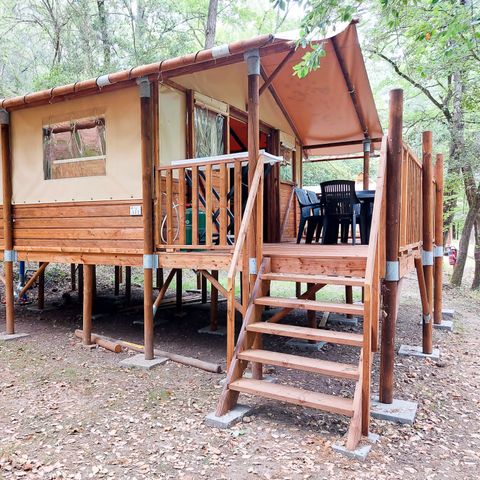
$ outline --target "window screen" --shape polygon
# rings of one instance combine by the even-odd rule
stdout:
[[[211,110],[202,106],[195,106],[194,112],[195,132],[195,157],[199,158],[218,155],[223,155],[225,151],[224,132],[225,134],[225,117],[221,114]]]
[[[44,176],[45,180],[55,179],[106,175],[106,164],[105,117],[86,117],[71,121],[52,124],[43,126],[44,170]]]

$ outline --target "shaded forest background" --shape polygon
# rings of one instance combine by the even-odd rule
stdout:
[[[359,32],[372,86],[384,128],[387,123],[388,91],[398,86],[405,90],[405,137],[419,153],[422,130],[433,130],[435,151],[446,154],[446,178],[445,223],[448,230],[453,224],[461,235],[458,265],[452,277],[452,284],[461,285],[471,234],[475,239],[475,274],[471,288],[480,288],[480,0],[380,0],[362,1],[314,0],[116,0],[0,0],[0,33],[2,40],[0,55],[0,98],[25,93],[191,52],[263,33],[300,29],[303,44],[338,22],[360,17]],[[305,168],[305,184],[316,184],[327,178],[350,177],[361,170],[360,162],[312,163]],[[304,59],[295,73],[301,76],[321,68],[322,47]]]

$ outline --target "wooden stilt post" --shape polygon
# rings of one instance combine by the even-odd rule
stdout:
[[[130,304],[131,298],[131,267],[126,265],[125,270],[125,292],[126,302]]]
[[[92,265],[92,295],[94,300],[97,296],[97,282],[96,269],[96,265]]]
[[[38,304],[38,308],[42,310],[44,309],[44,303],[45,281],[45,270],[42,270],[38,278],[38,298],[37,300]],[[39,263],[39,269],[42,267],[43,263]]]
[[[142,180],[144,245],[144,332],[145,360],[154,360],[154,334],[153,311],[153,270],[156,266],[154,251],[153,220],[153,178],[152,171],[153,167],[152,130],[152,113],[151,86],[147,78],[138,79],[141,113],[141,145],[142,167]]]
[[[380,402],[389,404],[393,402],[395,339],[395,330],[397,314],[397,301],[399,274],[399,263],[398,259],[399,247],[399,228],[401,185],[402,155],[403,149],[402,129],[403,125],[403,90],[395,89],[390,92],[388,142],[386,184],[386,266],[384,298],[384,306],[385,316],[382,323],[380,374],[380,381],[379,396]]]
[[[15,334],[14,317],[14,294],[13,263],[15,259],[13,237],[13,226],[12,203],[11,205],[12,195],[11,160],[10,149],[10,118],[9,113],[5,110],[0,110],[0,132],[3,192],[3,213],[4,235],[4,265],[5,287],[6,317],[6,323],[5,334]]]
[[[421,298],[422,308],[422,323],[423,327],[422,344],[422,350],[424,354],[432,354],[432,339],[431,316],[431,305],[429,304],[423,266],[422,263],[421,258],[415,258],[415,268],[416,268]]]
[[[423,169],[422,184],[422,190],[423,198],[422,202],[423,208],[423,241],[422,260],[428,304],[431,312],[433,305],[433,215],[434,204],[432,150],[432,132],[426,130],[422,136]],[[432,354],[432,330],[433,328],[431,315],[423,316],[423,353],[428,354]]]
[[[83,306],[83,345],[92,345],[91,331],[92,333],[92,314],[93,292],[93,281],[94,265],[84,265]]]
[[[212,284],[211,284],[210,307],[210,331],[216,331],[218,328],[218,289]],[[212,276],[218,281],[218,270],[212,270]]]
[[[370,158],[371,140],[368,138],[363,141],[363,189],[368,191],[369,187],[369,166]]]
[[[346,286],[345,287],[345,291],[346,303],[349,304],[353,304],[353,287],[348,285]],[[354,317],[350,314],[347,314],[347,318],[352,318]]]
[[[117,296],[119,295],[120,288],[119,290],[120,282],[120,268],[122,267],[116,266],[114,268],[114,295]]]
[[[158,268],[156,271],[156,289],[160,289],[159,290],[163,287],[164,283],[164,275],[163,268]]]
[[[71,290],[74,291],[76,290],[76,264],[72,263],[70,267],[71,267]]]
[[[201,278],[201,303],[203,304],[207,303],[207,282],[206,278],[202,275]]]
[[[83,299],[84,289],[84,268],[83,264],[79,264],[78,267],[78,296],[80,300]]]
[[[176,314],[178,315],[182,315],[183,307],[183,275],[183,271],[180,267],[176,272]]]
[[[443,155],[438,153],[436,157],[435,174],[436,181],[435,198],[435,246],[434,291],[434,324],[442,324],[442,288],[443,266],[443,196],[444,192],[443,171]]]
[[[311,310],[307,310],[307,322],[309,327],[312,328],[317,328],[316,319],[316,311]],[[315,300],[316,296],[316,292],[312,291],[308,298],[311,300]],[[315,286],[311,283],[307,283],[307,291]],[[314,340],[309,340],[309,343],[316,343],[316,341]]]

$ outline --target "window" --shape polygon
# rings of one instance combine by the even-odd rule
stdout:
[[[280,166],[280,180],[287,181],[293,181],[293,151],[289,148],[284,147],[286,146],[281,145],[280,150],[280,155],[282,159]]]
[[[223,155],[225,151],[224,133],[225,131],[225,117],[221,114],[204,107],[196,105],[194,111],[195,133],[195,158],[219,155]]]
[[[51,124],[43,126],[44,174],[45,180],[77,177],[100,176],[106,175],[106,152],[105,129],[105,117],[86,117],[66,122]]]

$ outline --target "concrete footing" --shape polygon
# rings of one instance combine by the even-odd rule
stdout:
[[[206,325],[208,326],[203,327],[197,331],[200,334],[207,334],[211,335],[222,336],[222,337],[226,336],[226,328],[225,326],[221,326],[217,327],[217,330],[210,330],[210,325]]]
[[[378,397],[373,397],[371,404],[371,416],[375,418],[401,424],[413,424],[415,419],[418,404],[417,402],[413,402],[396,399],[395,398],[391,404],[380,403]]]
[[[431,354],[427,354],[423,353],[421,346],[401,345],[398,354],[400,355],[427,358],[434,360],[439,360],[440,356],[440,350],[437,348],[433,348]]]
[[[327,323],[331,325],[343,325],[347,326],[356,327],[358,326],[358,319],[357,317],[349,318],[345,315],[337,314],[330,314],[328,318]]]
[[[442,309],[442,314],[443,320],[451,320],[454,318],[455,310],[453,309]]]
[[[163,357],[156,357],[151,360],[145,360],[144,354],[139,354],[125,359],[120,362],[120,366],[128,368],[138,368],[146,370],[150,370],[155,367],[163,364],[167,362],[169,358]]]
[[[379,439],[379,435],[373,433],[369,433],[368,437],[361,440],[361,441],[355,450],[348,450],[344,444],[333,444],[332,447],[333,450],[349,458],[360,461],[365,461],[371,449],[373,444],[377,443]]]
[[[263,381],[270,383],[276,383],[277,379],[274,377],[270,375],[265,375],[264,373],[262,380]],[[243,374],[243,378],[252,379],[252,372],[250,371],[245,371]],[[226,381],[226,376],[219,381],[219,385],[224,385]]]
[[[310,343],[308,340],[304,340],[292,338],[286,342],[286,346],[305,352],[320,351],[327,343],[322,341],[314,343]]]
[[[209,413],[205,418],[205,423],[209,426],[217,428],[226,429],[238,422],[250,412],[251,408],[247,406],[238,404],[231,410],[222,416],[216,416],[214,412]]]
[[[0,333],[0,341],[12,341],[28,337],[31,334],[26,333],[22,333],[6,334],[5,332],[1,332],[3,333]]]
[[[436,329],[451,332],[453,331],[453,321],[451,320],[443,320],[442,323],[438,324],[435,324],[434,322],[433,327]]]

